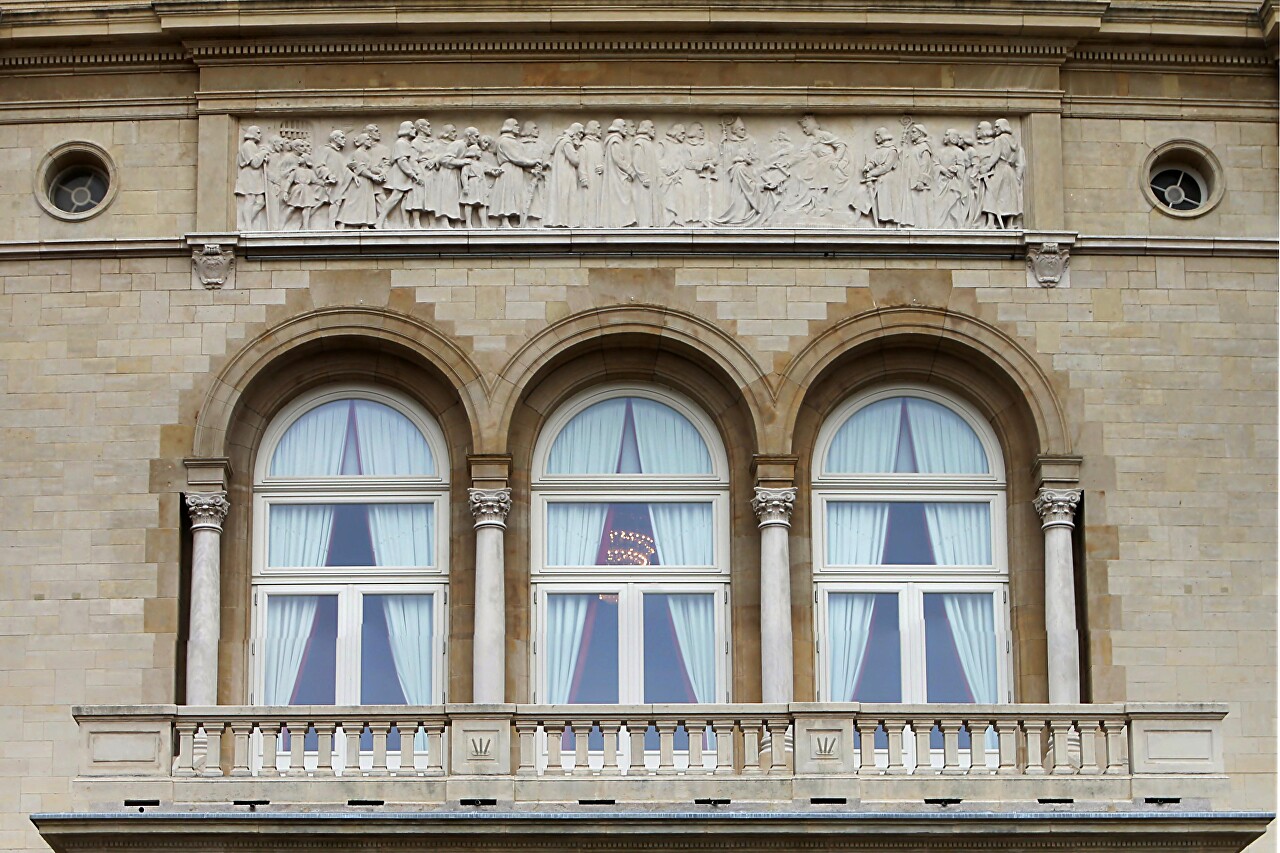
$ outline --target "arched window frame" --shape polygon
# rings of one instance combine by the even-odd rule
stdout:
[[[365,596],[432,594],[431,681],[430,702],[415,704],[437,704],[444,701],[449,551],[449,460],[443,433],[433,417],[411,399],[393,390],[360,384],[330,385],[298,396],[277,414],[264,432],[254,464],[252,560],[252,675],[251,702],[261,704],[264,698],[268,596],[334,596],[337,600],[335,679],[335,704],[343,705],[361,704],[360,670],[364,600]],[[272,506],[315,503],[342,504],[393,503],[406,500],[433,505],[433,565],[416,567],[338,566],[269,568],[269,516]],[[318,477],[271,476],[271,461],[282,438],[299,419],[321,405],[342,400],[365,400],[387,406],[405,416],[420,431],[433,457],[434,475],[394,476],[343,475]]]
[[[730,522],[728,462],[718,430],[700,407],[683,395],[665,388],[637,383],[612,383],[585,390],[564,402],[546,422],[533,449],[531,487],[531,551],[530,568],[534,589],[534,701],[547,702],[545,653],[549,595],[588,592],[619,596],[622,612],[620,619],[620,703],[641,703],[643,643],[639,615],[644,594],[711,593],[715,600],[716,701],[727,701],[729,688],[728,621]],[[579,502],[678,501],[705,500],[712,505],[713,561],[706,567],[649,566],[639,571],[613,566],[548,566],[546,557],[548,504],[558,500]],[[669,406],[689,421],[702,438],[711,460],[711,473],[699,475],[642,474],[551,474],[546,472],[551,449],[564,427],[586,408],[619,397],[644,398]]]
[[[832,593],[897,594],[901,641],[901,702],[918,703],[927,702],[924,627],[924,595],[940,593],[979,593],[992,595],[997,662],[997,696],[1001,702],[1012,702],[1011,633],[1008,600],[1008,540],[1006,514],[1007,492],[1003,454],[996,434],[984,417],[968,402],[925,385],[900,383],[877,387],[854,395],[833,410],[818,432],[813,458],[812,521],[817,643],[818,692],[820,701],[839,701],[830,682],[828,598]],[[891,502],[986,501],[990,507],[991,537],[991,566],[899,565],[828,565],[828,504],[851,499]],[[897,397],[916,397],[945,407],[962,419],[976,434],[987,460],[987,474],[909,474],[887,473],[853,474],[828,472],[827,461],[832,443],[842,427],[859,411],[879,401]]]

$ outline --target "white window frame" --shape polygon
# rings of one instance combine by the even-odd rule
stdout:
[[[727,583],[709,582],[647,582],[639,580],[624,581],[616,578],[594,578],[573,582],[546,582],[537,584],[534,635],[534,653],[537,666],[533,702],[542,702],[546,694],[546,658],[537,651],[547,649],[547,596],[558,594],[601,595],[618,594],[618,704],[630,705],[643,704],[644,676],[643,668],[644,634],[643,596],[649,594],[712,594],[715,619],[715,647],[724,657],[724,666],[717,666],[715,702],[728,702],[729,681],[727,632],[729,615]]]
[[[712,593],[716,596],[717,701],[728,701],[730,669],[728,630],[730,524],[728,462],[718,431],[702,409],[686,397],[668,389],[633,383],[613,383],[591,388],[572,397],[548,419],[534,447],[531,492],[531,551],[530,568],[533,584],[535,642],[531,650],[535,700],[546,695],[545,664],[546,596],[550,593],[619,593],[619,702],[640,703],[643,692],[643,616],[641,596],[645,593]],[[643,503],[674,502],[708,502],[712,504],[713,565],[701,567],[659,566],[630,568],[617,566],[549,567],[546,563],[547,505],[552,502]],[[588,407],[618,397],[637,397],[665,404],[684,416],[699,431],[711,459],[711,473],[702,475],[632,474],[563,475],[546,473],[546,463],[555,440],[571,419]],[[625,607],[635,608],[628,616]]]
[[[994,431],[977,410],[965,401],[921,384],[884,385],[851,397],[834,410],[819,430],[813,458],[812,517],[816,621],[815,663],[818,671],[818,700],[833,701],[826,647],[829,643],[827,596],[834,592],[898,594],[902,703],[926,703],[924,593],[969,592],[992,594],[998,661],[997,671],[998,695],[1002,702],[1012,702],[1011,626],[1008,601],[1007,493],[1002,452]],[[848,501],[920,503],[941,502],[986,502],[990,504],[992,565],[988,566],[900,565],[837,566],[827,564],[827,504]],[[988,461],[988,474],[848,474],[827,472],[825,466],[830,446],[838,432],[858,410],[884,399],[903,396],[918,397],[946,407],[963,419],[977,435]]]
[[[261,646],[266,633],[266,596],[276,594],[338,595],[338,644],[335,663],[335,702],[339,705],[359,705],[362,595],[432,593],[433,598],[433,669],[432,704],[444,703],[447,683],[444,673],[447,638],[449,543],[449,462],[443,433],[433,418],[405,395],[389,389],[346,383],[331,385],[299,396],[279,412],[265,431],[254,466],[250,670],[252,677],[251,704],[263,695],[266,656]],[[422,503],[433,505],[434,543],[432,567],[268,567],[270,507],[287,504],[343,504]],[[389,406],[409,418],[424,436],[437,472],[430,476],[382,477],[347,475],[328,477],[283,477],[269,475],[270,463],[280,439],[300,417],[322,404],[347,399],[367,400]]]
[[[267,601],[268,596],[292,595],[337,596],[337,628],[335,662],[335,706],[360,706],[363,604],[365,595],[399,595],[432,594],[433,623],[434,629],[430,653],[432,657],[432,701],[426,704],[441,704],[443,700],[446,658],[445,632],[440,630],[447,611],[448,588],[444,583],[424,583],[417,579],[405,578],[404,583],[391,583],[384,579],[373,582],[354,581],[342,583],[277,582],[259,584],[254,591],[254,684],[249,703],[254,704],[265,692],[265,656],[257,646],[266,635]]]

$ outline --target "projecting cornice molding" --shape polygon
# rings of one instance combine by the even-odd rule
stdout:
[[[958,5],[952,0],[916,0],[907,4],[890,0],[779,0],[766,4],[745,4],[730,0],[695,0],[678,4],[667,0],[632,0],[623,6],[598,0],[487,0],[370,0],[356,4],[327,0],[158,0],[151,2],[53,2],[10,4],[0,17],[0,36],[15,44],[111,41],[118,45],[122,39],[243,39],[269,33],[271,42],[287,42],[290,34],[329,35],[338,21],[345,32],[513,34],[523,41],[538,33],[626,33],[625,49],[646,50],[667,43],[693,52],[706,34],[731,34],[729,45],[743,33],[847,33],[861,50],[924,53],[934,52],[1035,54],[1047,49],[1034,40],[1107,41],[1262,46],[1274,29],[1274,14],[1252,0],[1159,0],[992,0]],[[788,50],[788,43],[765,36],[742,36],[756,48]],[[650,44],[636,40],[635,34],[653,31],[667,33]],[[271,49],[285,53],[304,49],[325,56],[325,47],[300,48],[283,45]],[[1014,35],[1022,44],[1002,47],[999,40]],[[857,43],[857,39],[884,35],[883,43]],[[249,56],[264,54],[249,46],[234,48]],[[570,35],[562,49],[585,42]],[[671,39],[677,33],[690,33],[694,41]],[[218,47],[206,44],[206,56],[217,56]]]

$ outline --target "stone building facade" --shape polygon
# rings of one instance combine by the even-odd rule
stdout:
[[[353,8],[279,0],[24,3],[0,1],[0,329],[5,570],[0,588],[0,846],[14,850],[561,847],[563,841],[622,849],[883,849],[1268,849],[1275,788],[1277,14],[1271,2],[1099,0],[808,4],[391,3]],[[351,512],[368,556],[334,557]]]

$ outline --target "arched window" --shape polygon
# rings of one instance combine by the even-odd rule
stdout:
[[[1010,701],[1004,475],[1001,454],[990,425],[967,404],[927,388],[899,386],[861,395],[840,406],[820,431],[814,459],[815,576],[819,615],[820,698],[826,701],[995,704]]]
[[[258,457],[254,481],[254,675],[253,702],[264,705],[319,704],[433,704],[441,701],[447,554],[447,460],[441,431],[427,414],[398,393],[346,385],[305,395],[284,409],[267,430]]]
[[[727,466],[719,438],[705,415],[688,401],[672,393],[642,386],[615,386],[578,395],[550,419],[538,442],[534,455],[532,563],[537,621],[535,701],[547,703],[653,703],[714,702],[727,700],[726,602],[728,541]]]

